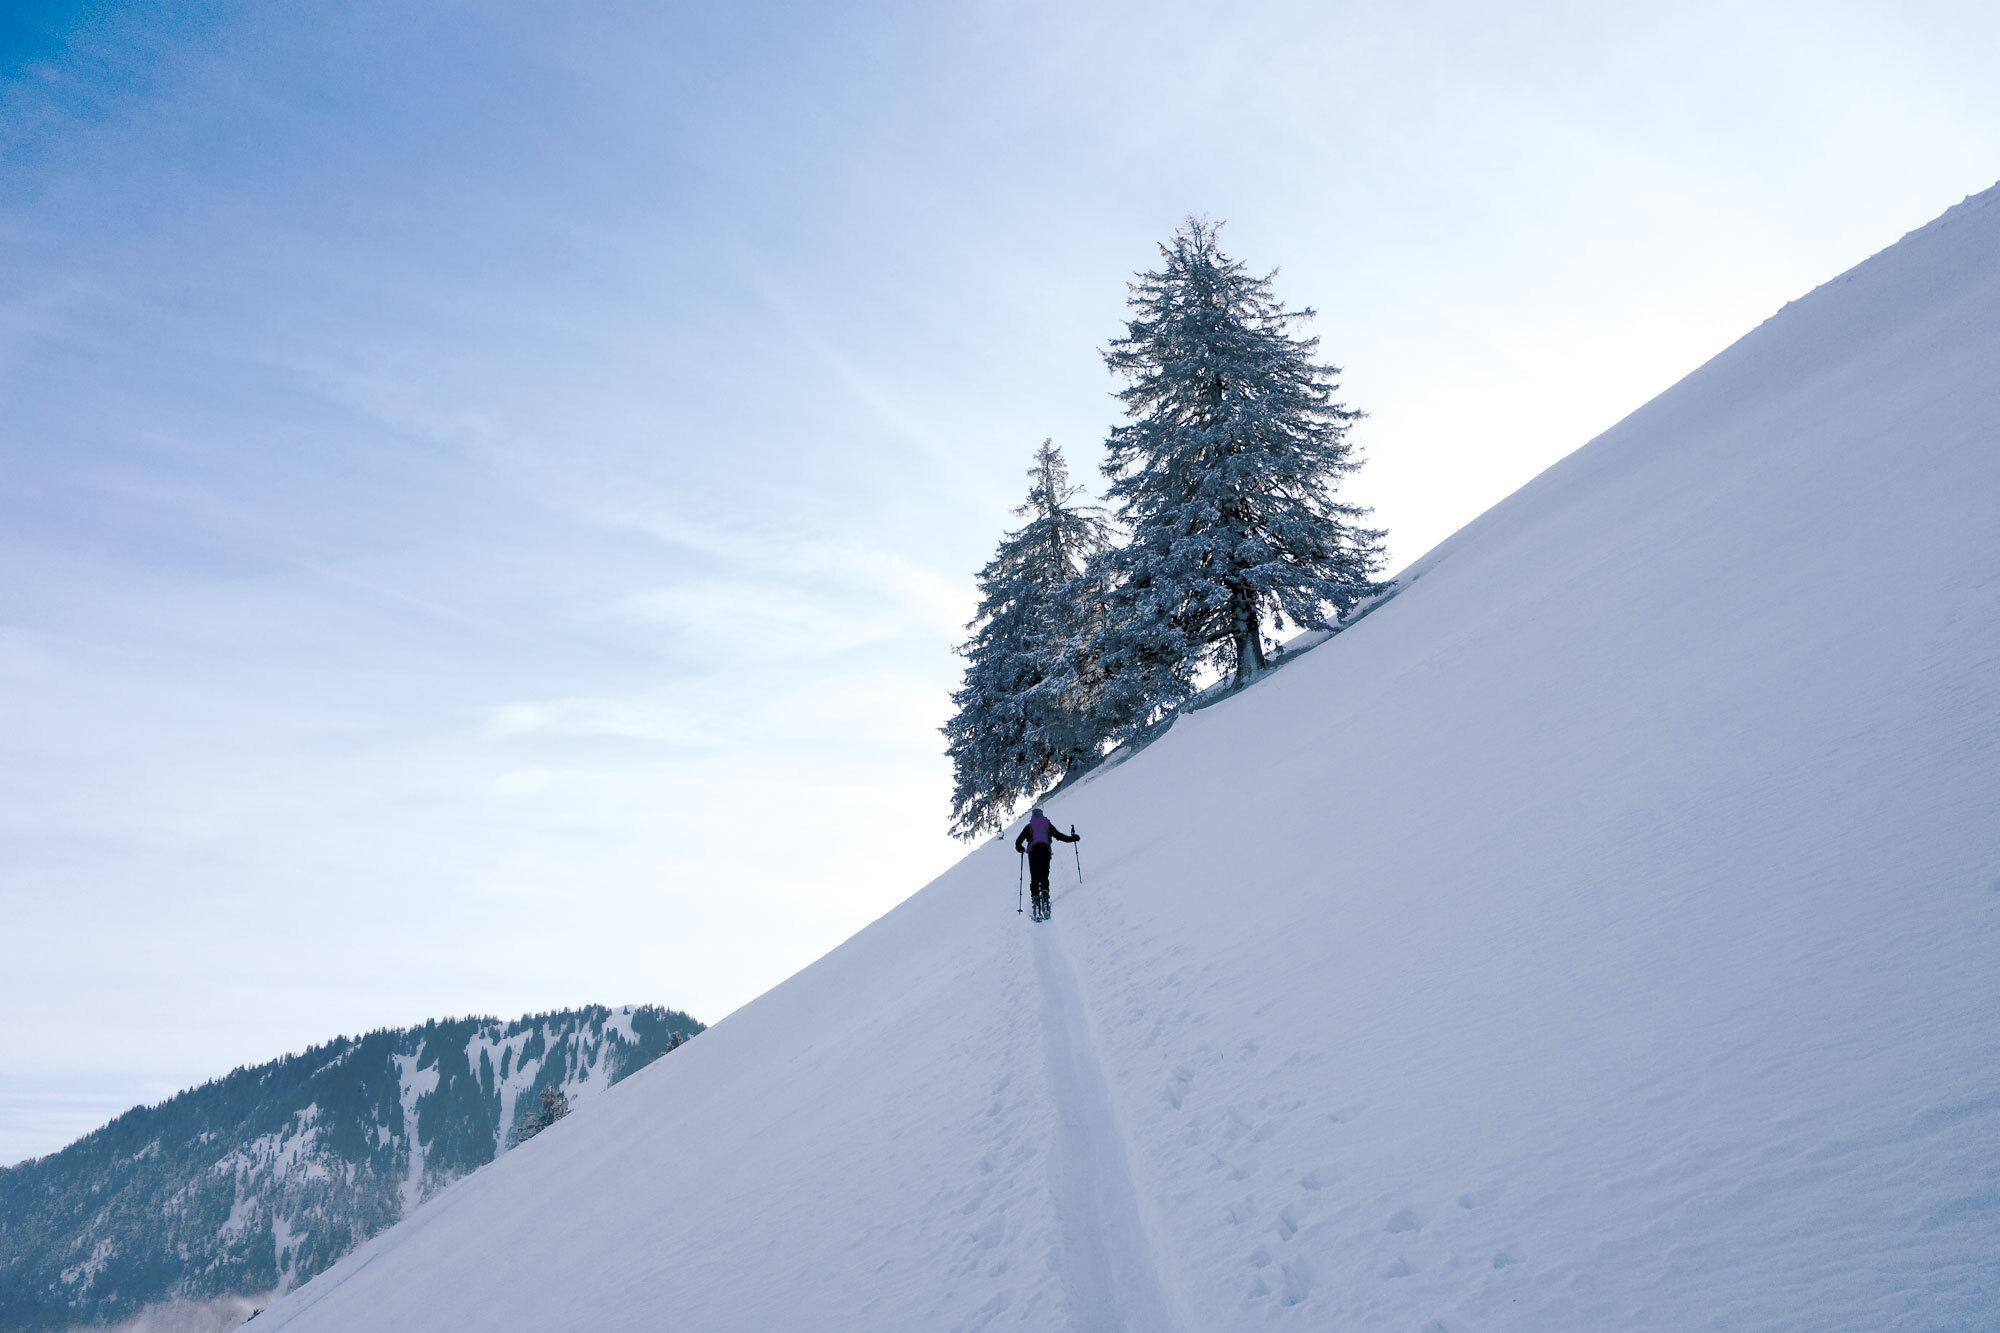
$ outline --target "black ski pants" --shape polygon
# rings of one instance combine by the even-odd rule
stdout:
[[[1035,908],[1046,911],[1049,903],[1052,845],[1047,843],[1036,843],[1029,846],[1028,851],[1031,891]]]

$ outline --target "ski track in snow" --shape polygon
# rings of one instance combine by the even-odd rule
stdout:
[[[1035,928],[1033,951],[1042,989],[1042,1014],[1051,1092],[1057,1115],[1051,1166],[1051,1189],[1060,1223],[1058,1264],[1069,1292],[1077,1333],[1175,1333],[1181,1326],[1165,1289],[1141,1217],[1125,1138],[1115,1115],[1074,976],[1053,920]]]

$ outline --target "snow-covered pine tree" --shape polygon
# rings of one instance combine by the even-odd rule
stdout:
[[[540,1110],[522,1115],[512,1134],[512,1140],[516,1146],[534,1137],[570,1112],[567,1096],[558,1087],[544,1086],[540,1094]]]
[[[1113,581],[1105,628],[1096,646],[1108,680],[1098,717],[1105,735],[1129,733],[1193,690],[1197,668],[1206,663],[1246,685],[1264,668],[1264,627],[1324,627],[1376,591],[1384,534],[1358,523],[1370,511],[1333,499],[1339,480],[1358,466],[1346,433],[1362,414],[1333,401],[1338,368],[1315,361],[1318,338],[1293,335],[1291,326],[1314,315],[1312,308],[1288,312],[1271,291],[1275,272],[1259,278],[1219,251],[1216,224],[1190,217],[1161,250],[1164,264],[1130,284],[1132,318],[1104,356],[1108,368],[1130,381],[1119,394],[1129,420],[1111,430],[1107,443],[1108,493],[1132,539],[1109,556]]]
[[[953,698],[957,712],[943,729],[954,768],[952,833],[968,839],[1002,826],[1022,797],[1041,791],[1096,751],[1088,721],[1090,670],[1078,651],[1097,606],[1076,582],[1109,542],[1111,529],[1098,508],[1078,502],[1082,489],[1071,484],[1061,451],[1046,439],[1035,454],[1028,497],[1014,512],[1028,522],[1006,535],[978,578],[981,599],[961,654],[968,659],[964,682]]]

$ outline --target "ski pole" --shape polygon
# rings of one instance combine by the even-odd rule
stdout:
[[[1076,842],[1076,831],[1073,823],[1071,831],[1072,837],[1072,848],[1076,858],[1076,866],[1079,886],[1083,881],[1080,863],[1080,850]]]
[[[1019,868],[1017,875],[1017,914],[1022,913],[1022,890],[1021,886],[1025,871],[1025,853],[1020,853]]]

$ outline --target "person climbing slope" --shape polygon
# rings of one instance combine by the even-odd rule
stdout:
[[[1040,922],[1050,917],[1050,868],[1052,856],[1052,839],[1075,843],[1081,841],[1073,826],[1071,832],[1066,834],[1055,828],[1040,807],[1035,807],[1015,842],[1017,853],[1026,850],[1031,880],[1033,919]]]

